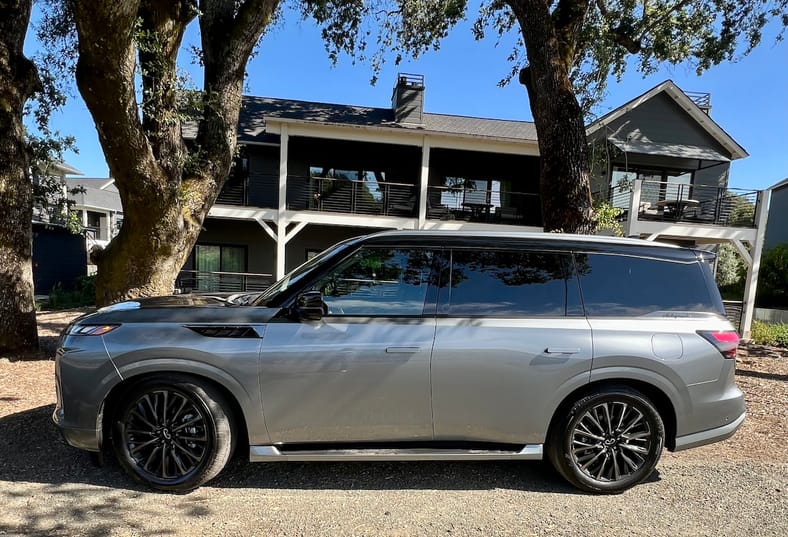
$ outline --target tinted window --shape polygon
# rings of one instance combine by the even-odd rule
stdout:
[[[319,282],[314,288],[322,292],[330,315],[421,315],[427,291],[433,255],[430,251],[415,249],[366,248],[357,252]]]
[[[450,273],[450,282],[442,280],[440,313],[459,316],[564,316],[567,312],[567,294],[572,286],[577,290],[577,282],[567,280],[569,254],[515,251],[475,251],[455,250],[452,255],[452,267]]]
[[[716,311],[714,303],[706,285],[700,265],[696,263],[689,264],[624,256],[597,254],[578,254],[576,258],[586,313],[590,316],[638,316],[660,311]]]

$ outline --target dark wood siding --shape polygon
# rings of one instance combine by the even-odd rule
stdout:
[[[255,207],[278,208],[278,191],[279,157],[280,148],[276,146],[249,146],[247,150],[250,159],[249,168],[248,204]]]
[[[58,283],[67,288],[71,286],[77,278],[87,274],[87,259],[85,239],[81,234],[74,234],[63,228],[43,224],[33,223],[33,271],[35,294],[40,295],[48,294],[54,286]]]

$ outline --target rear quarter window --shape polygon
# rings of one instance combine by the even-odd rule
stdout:
[[[610,316],[641,316],[664,311],[689,312],[710,312],[719,313],[719,298],[713,295],[707,284],[701,264],[697,262],[688,263],[610,254],[576,254],[575,258],[586,315],[599,317]]]

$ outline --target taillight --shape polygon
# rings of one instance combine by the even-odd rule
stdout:
[[[698,334],[711,343],[720,351],[724,358],[731,359],[735,359],[738,346],[740,340],[738,334],[734,331],[697,331]]]
[[[110,332],[121,325],[115,324],[107,324],[105,325],[78,325],[72,328],[68,335],[93,336],[99,336]]]

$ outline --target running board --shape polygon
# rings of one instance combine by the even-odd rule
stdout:
[[[520,451],[465,449],[441,449],[419,448],[397,449],[348,449],[326,450],[287,450],[285,446],[257,445],[250,446],[250,462],[325,461],[412,461],[453,460],[541,460],[543,455],[542,444],[525,445]]]

